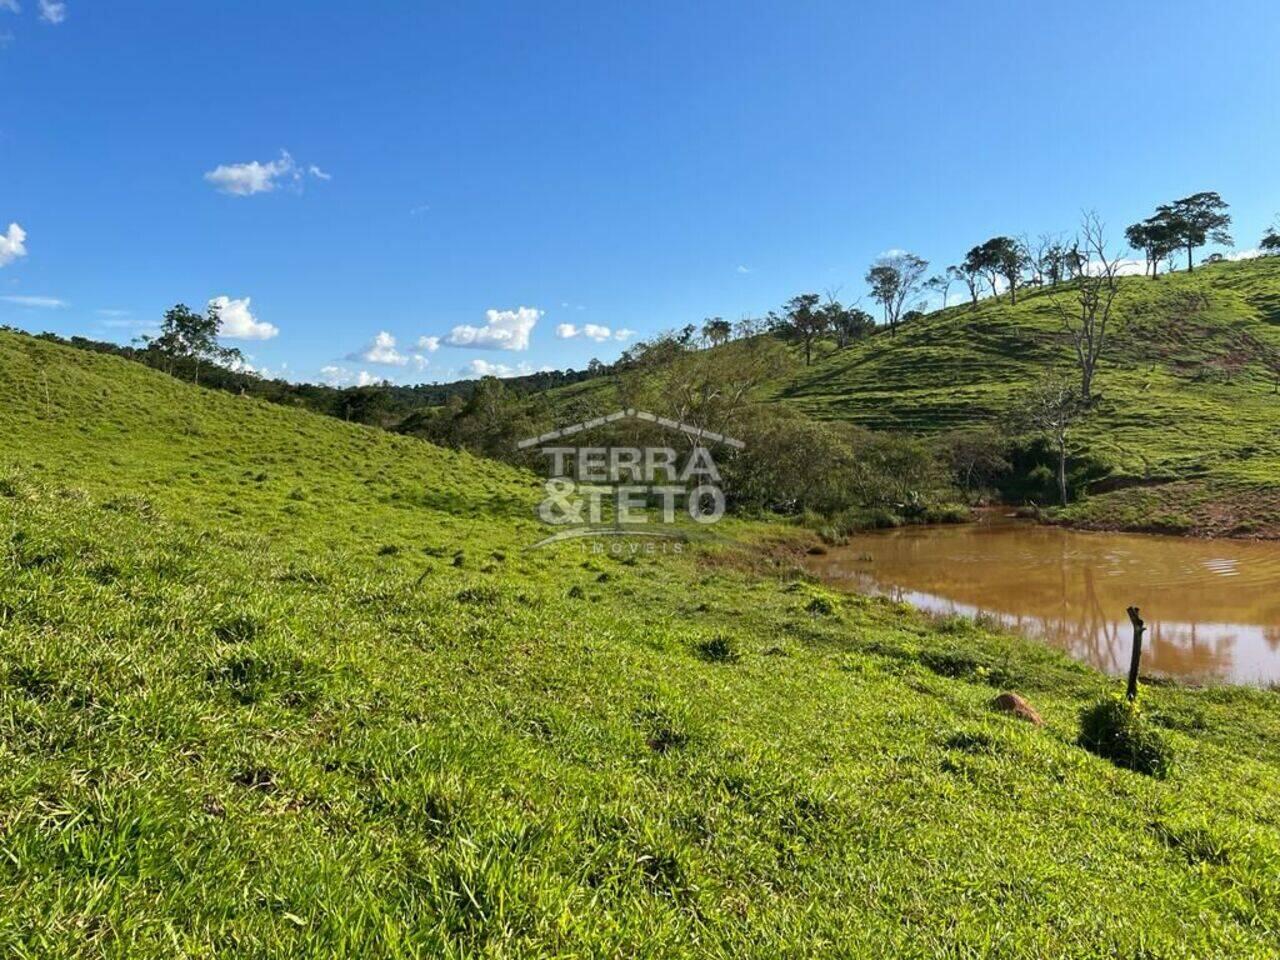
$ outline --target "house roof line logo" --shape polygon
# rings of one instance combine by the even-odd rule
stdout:
[[[632,408],[628,408],[614,413],[553,430],[536,437],[527,438],[516,442],[517,449],[522,450],[575,435],[586,430],[627,419],[650,422],[662,427],[679,431],[698,439],[704,439],[713,443],[721,443],[736,449],[745,449],[743,441],[700,427]]]

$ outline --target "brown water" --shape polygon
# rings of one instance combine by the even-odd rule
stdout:
[[[1194,679],[1254,683],[1280,682],[1280,543],[1199,540],[1143,535],[1082,532],[1018,521],[993,512],[974,524],[902,529],[865,535],[812,560],[811,569],[834,586],[884,594],[934,612],[989,615],[1011,628],[1062,647],[1075,657],[1114,674],[1128,669],[1132,633],[1125,608],[1137,604],[1149,628],[1142,670]]]

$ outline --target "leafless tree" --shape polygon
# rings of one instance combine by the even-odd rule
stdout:
[[[1057,458],[1056,472],[1060,501],[1065,506],[1068,501],[1066,467],[1071,430],[1087,413],[1088,406],[1076,386],[1067,379],[1051,371],[1019,398],[1017,416],[1023,423],[1042,435],[1051,443]]]
[[[1087,406],[1092,400],[1092,384],[1098,363],[1106,348],[1114,301],[1118,290],[1118,272],[1121,261],[1120,255],[1108,252],[1104,225],[1095,212],[1089,212],[1083,215],[1079,234],[1073,248],[1074,257],[1078,265],[1078,274],[1070,292],[1056,294],[1052,301],[1075,352],[1080,375],[1080,398]]]

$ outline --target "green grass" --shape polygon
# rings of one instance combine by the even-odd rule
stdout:
[[[1280,396],[1275,393],[1275,377],[1257,357],[1259,347],[1280,351],[1280,258],[1266,258],[1167,275],[1155,282],[1137,276],[1123,281],[1112,342],[1095,380],[1096,410],[1079,432],[1076,453],[1121,482],[1184,483],[1166,499],[1183,499],[1192,486],[1205,511],[1188,513],[1185,532],[1222,534],[1254,522],[1253,532],[1280,536],[1280,523],[1266,504],[1280,488]],[[998,418],[1011,409],[1016,393],[1052,364],[1070,370],[1071,358],[1049,290],[1026,291],[1017,304],[983,302],[977,311],[961,304],[903,328],[897,337],[879,336],[853,349],[832,354],[790,382],[777,385],[774,395],[816,417],[846,419],[874,428],[930,433]],[[1110,493],[1089,498],[1066,516],[1073,521],[1095,526],[1161,527],[1159,518],[1133,513],[1144,501]],[[1255,357],[1237,370],[1222,370],[1216,362],[1239,351]]]
[[[1274,500],[1280,489],[1280,401],[1275,377],[1257,357],[1261,349],[1280,351],[1280,256],[1213,265],[1149,280],[1138,276],[1122,280],[1110,342],[1095,381],[1096,410],[1075,438],[1074,460],[1091,462],[1113,484],[1064,515],[1071,522],[1100,527],[1179,529],[1188,533],[1280,536]],[[883,332],[843,350],[822,343],[812,367],[800,365],[771,382],[760,398],[787,404],[817,419],[850,421],[874,429],[928,434],[1002,420],[1014,409],[1017,395],[1051,366],[1073,371],[1073,354],[1051,299],[1069,291],[1024,290],[1016,307],[1006,298],[981,301],[976,311],[963,302],[902,327],[896,337]],[[609,378],[599,378],[551,391],[564,422],[619,405]],[[1154,500],[1115,493],[1115,485],[1180,483]],[[1165,507],[1189,496],[1201,505],[1170,527]],[[1237,370],[1222,369],[1217,362],[1238,352],[1255,357]]]
[[[1271,691],[1153,687],[1144,691],[1147,714],[1174,748],[1177,763],[1164,781],[1119,768],[1077,746],[1080,711],[1117,685],[1058,654],[955,618],[933,622],[891,601],[831,594],[796,576],[789,548],[758,527],[732,527],[753,549],[600,557],[572,545],[526,553],[538,536],[533,478],[499,465],[361,427],[185,385],[130,363],[0,333],[0,954],[17,957],[792,956],[1275,956],[1280,944],[1280,713]],[[992,711],[992,696],[1009,687],[1026,695],[1047,722],[1040,728]]]

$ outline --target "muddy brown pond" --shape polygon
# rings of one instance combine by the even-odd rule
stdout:
[[[974,524],[909,528],[864,535],[811,560],[810,569],[834,587],[883,594],[933,612],[991,616],[1009,628],[1059,646],[1077,658],[1114,674],[1127,670],[1131,639],[1126,606],[1139,605],[1149,629],[1142,670],[1196,680],[1258,684],[1280,683],[1280,542],[1210,541],[1146,535],[1082,532],[1017,520],[993,511]]]

